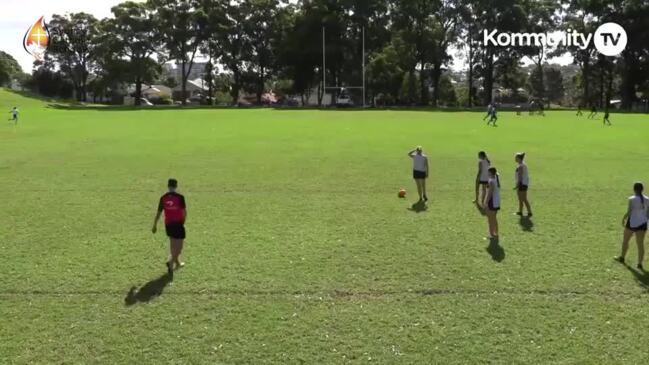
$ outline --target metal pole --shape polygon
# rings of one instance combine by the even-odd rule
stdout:
[[[365,108],[366,104],[366,100],[365,83],[366,85],[365,74],[365,27],[363,27],[362,30],[362,83],[363,89],[362,87],[363,108]]]
[[[326,52],[325,45],[325,28],[323,25],[322,30],[322,55],[323,59],[322,64],[322,70],[323,90],[323,100],[326,92],[326,55],[325,50]]]

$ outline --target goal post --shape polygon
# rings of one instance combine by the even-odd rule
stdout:
[[[361,32],[362,53],[361,62],[361,73],[362,85],[358,86],[336,85],[328,86],[326,82],[326,27],[322,26],[322,82],[324,95],[327,90],[344,90],[348,89],[353,90],[361,90],[362,107],[366,108],[366,63],[365,40],[365,27],[362,27]]]

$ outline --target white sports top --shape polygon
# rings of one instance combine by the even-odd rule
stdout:
[[[428,172],[427,167],[427,156],[424,154],[415,154],[412,156],[413,162],[413,169],[417,171]]]
[[[497,177],[493,177],[495,178],[491,178],[488,180],[489,186],[493,189],[492,191],[491,200],[494,208],[499,208],[500,206],[500,187],[498,186],[498,182]]]
[[[518,185],[519,183],[523,185],[529,186],[529,176],[528,169],[527,165],[523,162],[521,163],[520,163],[516,171],[516,184]],[[519,171],[521,171],[521,176],[519,179]]]
[[[490,167],[490,163],[485,159],[483,160],[479,160],[479,169],[480,173],[479,180],[481,182],[488,182],[489,180],[489,174],[488,170]]]
[[[649,197],[643,195],[644,204],[640,196],[634,195],[629,198],[629,225],[633,228],[638,227],[648,222],[647,213],[649,209]]]

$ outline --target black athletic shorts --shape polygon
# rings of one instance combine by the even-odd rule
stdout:
[[[484,186],[488,185],[488,181],[479,181],[479,185],[486,185]]]
[[[185,239],[186,235],[185,228],[183,224],[179,223],[171,223],[173,224],[169,224],[165,225],[166,233],[168,237],[176,239]]]
[[[426,179],[427,177],[427,172],[415,170],[413,170],[413,178],[416,179]]]
[[[626,228],[634,232],[647,231],[648,226],[647,223],[644,224],[637,227],[631,227],[630,224],[630,219],[627,219]]]
[[[528,191],[529,188],[528,185],[524,185],[519,183],[517,187],[517,190],[520,191]]]
[[[488,210],[496,212],[500,210],[500,207],[494,207],[493,203],[493,199],[490,199],[487,204]]]

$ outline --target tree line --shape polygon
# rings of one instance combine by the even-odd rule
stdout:
[[[37,63],[28,83],[39,89],[46,83],[71,91],[78,100],[85,101],[88,93],[105,94],[126,84],[135,84],[135,99],[138,104],[143,84],[174,82],[163,79],[162,64],[173,61],[179,68],[179,86],[184,96],[189,75],[198,58],[207,59],[205,82],[209,89],[205,99],[212,104],[216,95],[226,96],[235,105],[243,91],[254,95],[260,104],[264,93],[270,89],[305,99],[314,97],[322,105],[327,86],[336,85],[360,85],[362,81],[362,59],[366,60],[367,103],[434,106],[454,104],[469,107],[488,104],[502,95],[494,95],[499,89],[515,101],[522,88],[527,92],[527,99],[550,102],[559,89],[563,90],[562,69],[548,65],[548,58],[570,53],[577,70],[567,81],[573,90],[572,104],[608,106],[611,99],[620,98],[622,108],[629,109],[649,94],[649,0],[303,0],[296,2],[281,0],[149,0],[145,2],[124,2],[112,8],[112,17],[99,19],[84,13],[54,15],[48,25],[53,34],[50,48],[44,61]],[[504,47],[483,44],[483,31],[495,29],[505,32],[548,32],[572,30],[592,34],[599,25],[610,21],[623,25],[628,35],[628,45],[620,56],[607,57],[598,53],[592,44],[585,49],[563,47],[551,50],[542,46]],[[450,78],[453,58],[462,59],[465,68],[460,81]],[[323,27],[326,46],[326,69],[322,70]],[[532,59],[532,66],[523,67],[522,59]],[[322,84],[324,71],[328,85]]]

